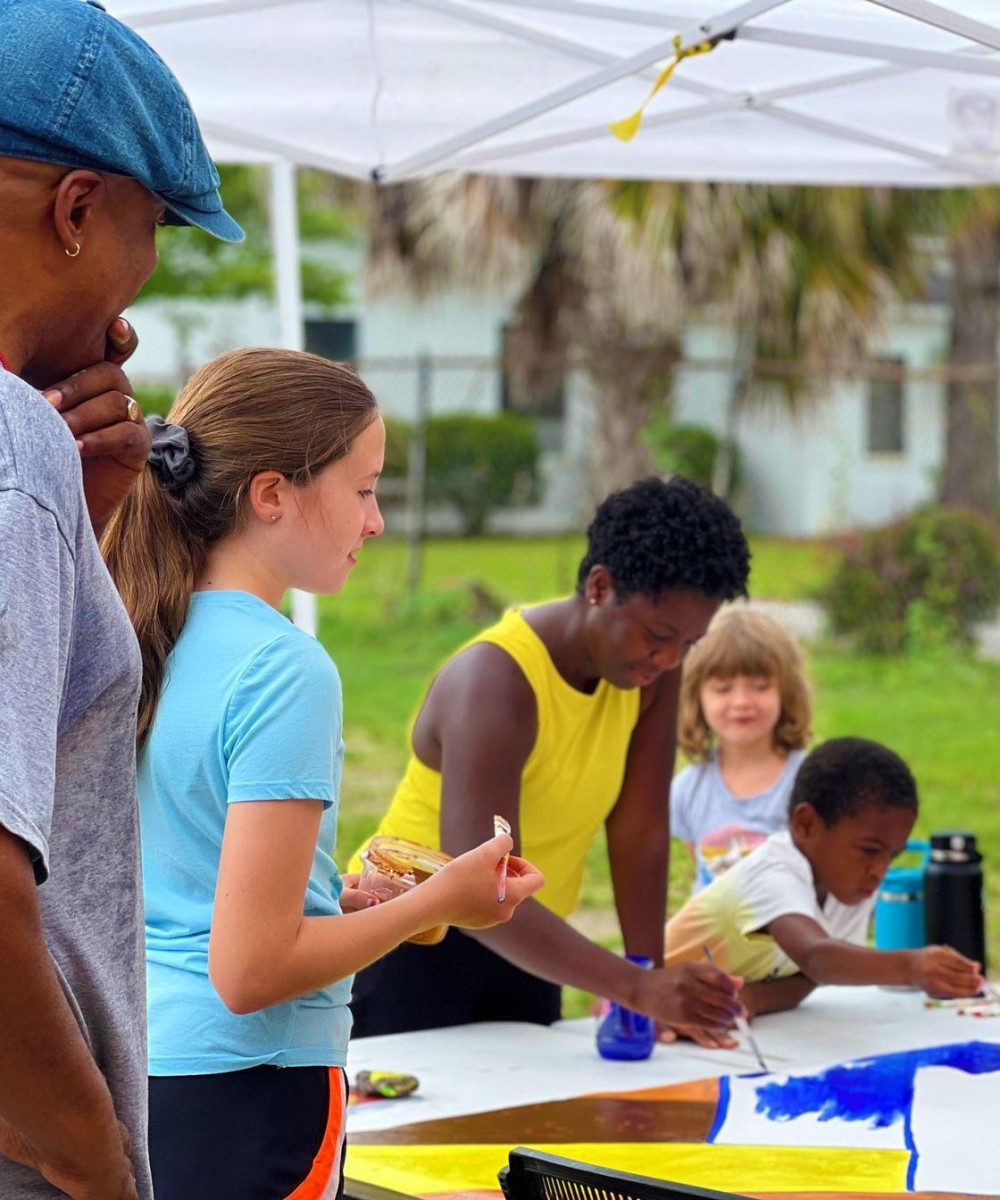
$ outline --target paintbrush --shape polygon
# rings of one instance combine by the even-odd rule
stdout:
[[[505,903],[507,874],[510,854],[508,853],[502,860],[497,869],[497,903]],[[508,821],[500,815],[494,815],[494,836],[511,835],[511,827]]]
[[[990,1001],[996,1004],[1000,1004],[1000,992],[995,985],[988,980],[984,979],[983,991]]]
[[[771,1073],[751,1030],[748,1020],[743,1016],[737,1016],[734,1021],[741,1038],[750,1048],[761,1070],[767,1073]],[[703,946],[702,950],[707,961],[710,965],[714,965],[712,954],[707,946]]]

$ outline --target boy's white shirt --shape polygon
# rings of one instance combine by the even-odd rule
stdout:
[[[796,974],[800,969],[769,935],[759,932],[779,917],[799,914],[815,920],[832,938],[865,945],[875,898],[850,907],[829,896],[821,907],[816,897],[811,865],[795,846],[789,833],[785,830],[768,838],[763,844],[728,870],[725,874],[691,898],[666,926],[666,964],[704,960],[706,947],[718,968],[743,977],[747,982],[764,981]]]

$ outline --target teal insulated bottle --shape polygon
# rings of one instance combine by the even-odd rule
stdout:
[[[918,949],[925,946],[925,873],[929,857],[930,847],[928,841],[910,840],[900,862],[889,869],[879,889],[874,911],[874,935],[875,947],[880,950]]]

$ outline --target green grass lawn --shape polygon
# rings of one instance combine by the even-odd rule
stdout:
[[[406,574],[405,545],[391,541],[369,543],[344,595],[322,600],[320,637],[340,668],[345,692],[347,755],[342,794],[339,858],[342,864],[359,842],[373,830],[405,766],[407,726],[438,663],[490,619],[466,583],[477,582],[504,603],[539,600],[572,589],[582,539],[550,538],[535,540],[492,539],[430,542],[425,553],[425,592],[418,601],[407,602],[402,584]],[[910,761],[922,793],[917,833],[959,827],[977,832],[986,858],[988,939],[992,962],[1000,969],[1000,736],[1000,665],[958,658],[937,662],[890,660],[850,654],[835,646],[821,646],[809,656],[816,695],[816,737],[856,734],[884,741]],[[761,598],[797,599],[812,594],[835,563],[834,552],[818,544],[755,539],[751,592]],[[593,849],[578,924],[603,944],[619,948],[603,846]],[[690,867],[680,846],[671,858],[671,909],[675,909],[689,887]],[[568,1013],[585,1011],[586,999],[578,995],[567,997]]]

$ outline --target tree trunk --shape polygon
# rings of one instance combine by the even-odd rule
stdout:
[[[984,513],[994,512],[1000,503],[1000,480],[998,476],[998,454],[1000,447],[998,432],[998,387],[996,371],[1000,333],[1000,221],[996,217],[976,222],[952,235],[951,247],[951,316],[950,361],[953,366],[984,366],[984,378],[959,378],[949,381],[947,389],[946,446],[941,498],[943,503],[968,507]]]
[[[614,340],[594,336],[583,349],[582,358],[594,388],[595,422],[592,464],[594,492],[600,500],[611,492],[628,486],[638,479],[657,473],[654,458],[642,438],[643,431],[654,413],[662,408],[671,395],[674,369],[680,356],[676,345],[638,346],[629,344],[622,338]]]

